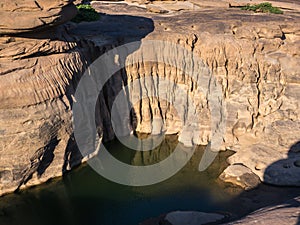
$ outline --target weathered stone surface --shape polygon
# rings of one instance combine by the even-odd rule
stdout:
[[[192,8],[187,8],[185,7],[184,9],[192,10],[197,9],[197,6],[204,8],[219,8],[240,7],[245,6],[249,4],[251,5],[255,4],[259,4],[267,1],[261,0],[191,0],[187,1],[185,0],[181,1],[163,0],[124,0],[130,4],[138,4],[142,6],[147,5],[158,4],[162,6],[168,7],[170,5],[178,5],[178,1],[180,6],[181,5],[191,5],[191,3],[196,7]],[[300,11],[300,7],[298,3],[294,0],[271,0],[269,1],[273,6],[278,7],[284,10],[295,10]]]
[[[285,9],[298,10],[300,10],[299,6],[296,1],[290,0],[273,0],[269,1],[273,6],[278,7]],[[227,2],[228,2],[230,7],[238,7],[245,6],[249,4],[251,5],[254,4],[258,4],[266,2],[267,1],[259,0],[223,0]]]
[[[269,206],[258,210],[252,213],[244,218],[240,220],[229,223],[225,223],[230,225],[241,224],[245,225],[260,224],[268,225],[279,224],[286,225],[295,224],[295,225],[299,224],[300,220],[300,197],[293,199],[285,203],[273,206]]]
[[[264,181],[264,172],[267,167],[277,161],[287,156],[289,149],[298,140],[298,134],[299,109],[296,98],[298,92],[297,69],[299,58],[299,52],[291,49],[299,49],[299,36],[298,25],[295,21],[299,20],[298,14],[293,14],[292,20],[287,19],[283,22],[281,16],[267,15],[251,16],[251,23],[248,12],[239,11],[229,12],[218,9],[218,13],[214,11],[201,11],[201,17],[198,11],[178,14],[174,23],[173,17],[155,17],[155,31],[149,35],[149,39],[163,39],[167,41],[180,43],[181,45],[198,53],[211,69],[222,85],[227,105],[227,116],[226,120],[227,126],[223,148],[235,149],[237,153],[228,161],[232,164],[243,163]],[[195,135],[194,129],[182,131],[183,122],[172,111],[168,112],[162,103],[160,109],[165,117],[166,124],[173,124],[166,127],[167,133],[179,133],[179,140],[186,145],[196,144],[208,144],[210,137],[210,109],[205,103],[205,99],[195,91],[188,93],[196,99],[201,99],[198,113],[202,119],[199,125],[200,134]],[[154,63],[141,65],[139,71],[135,66],[127,68],[127,75],[134,79],[141,75],[140,71],[146,75],[154,72],[160,76],[171,74],[170,78],[189,86],[191,83],[186,82],[183,76],[174,68]],[[157,106],[157,101],[152,99],[146,99],[134,108],[138,117],[136,130],[140,132],[151,133],[154,121],[148,119]],[[300,173],[295,173],[293,185],[300,185],[296,176]],[[156,86],[152,83],[146,83],[147,90]],[[100,9],[106,11],[101,4],[94,4]],[[188,27],[193,34],[186,34]],[[140,15],[139,11],[131,8],[136,14]],[[185,98],[182,96],[175,96],[175,98]],[[181,58],[180,51],[177,58]]]
[[[220,180],[221,179],[226,182],[229,182],[242,187],[243,188],[247,190],[257,187],[260,183],[260,180],[258,176],[253,173],[250,169],[242,165],[238,165],[235,164],[228,166],[220,176]]]
[[[289,153],[280,150],[280,145],[271,145],[267,146],[259,144],[256,144],[237,151],[238,152],[228,159],[229,164],[241,163],[251,169],[260,179],[266,183],[278,185],[295,186],[299,186],[300,177],[300,173],[299,167],[296,166],[300,156],[298,152],[293,152],[291,144]],[[223,172],[226,174],[226,171]]]
[[[77,13],[76,7],[72,4],[73,0],[21,0],[11,1],[5,0],[0,3],[0,15],[1,19],[0,24],[0,34],[13,34],[17,33],[26,32],[38,29],[61,24],[73,18]]]
[[[192,211],[178,211],[169,213],[165,216],[165,220],[169,222],[170,224],[175,225],[180,225],[184,224],[189,225],[198,225],[216,222],[221,220],[224,219],[224,215],[212,213],[207,213]]]
[[[176,12],[185,10],[190,11],[188,10],[193,10],[200,9],[200,7],[193,3],[188,1],[160,1],[156,2],[152,2],[152,4],[147,4],[147,8],[148,10],[154,7],[154,8],[158,8],[158,7],[162,10],[166,11],[167,12]],[[157,14],[157,11],[153,11],[151,12],[156,12]]]
[[[238,151],[228,160],[232,164],[242,164],[250,169],[263,180],[266,168],[276,162],[287,157],[289,150],[294,143],[298,141],[299,127],[299,110],[297,98],[298,88],[298,72],[299,52],[292,49],[299,49],[299,23],[299,15],[295,14],[289,19],[282,19],[286,16],[261,15],[249,18],[250,13],[242,11],[229,12],[218,8],[218,13],[213,10],[201,11],[201,15],[196,11],[176,15],[176,23],[172,17],[154,17],[155,31],[149,35],[147,39],[156,39],[179,43],[188,49],[193,49],[209,67],[222,85],[227,105],[226,132],[224,139],[223,149],[228,148]],[[159,108],[164,115],[169,115],[162,119],[173,126],[166,127],[167,133],[178,133],[180,141],[187,145],[195,144],[207,144],[210,139],[210,111],[205,99],[195,91],[188,92],[200,103],[197,114],[201,115],[202,120],[198,126],[200,133],[196,135],[194,129],[182,131],[183,122],[172,112],[167,110],[162,103]],[[170,78],[190,87],[193,83],[186,82],[184,78],[175,68],[153,63],[140,65],[139,70],[135,66],[127,68],[127,75],[133,80],[141,75],[140,70],[146,76],[154,71],[160,76],[170,74]],[[149,99],[134,107],[139,120],[136,130],[140,132],[152,133],[153,121],[149,120],[149,114],[157,108],[157,100]],[[293,178],[285,178],[293,181],[292,185],[299,185],[298,172],[293,170],[290,174],[294,174]],[[276,184],[280,183],[284,184],[283,180],[276,182],[274,176],[266,182]],[[152,83],[146,83],[147,90],[156,86]],[[186,33],[188,27],[191,31],[192,35]],[[95,4],[96,7],[106,10],[100,5]],[[132,9],[136,14],[140,15],[139,11]],[[185,98],[182,96],[175,96],[175,98]],[[181,58],[180,51],[177,58]],[[296,161],[298,156],[294,156]]]
[[[149,219],[139,224],[142,225],[184,225],[182,224],[189,225],[197,225],[215,223],[220,223],[225,217],[224,215],[217,213],[207,213],[195,211],[175,211],[160,216],[156,218]]]
[[[149,5],[148,4],[147,9],[149,12],[158,13],[166,13],[169,12],[161,7],[153,5]]]
[[[50,178],[61,175],[65,167],[69,166],[68,160],[67,147],[72,141],[70,136],[72,132],[71,125],[71,93],[74,88],[72,81],[78,79],[87,66],[89,53],[85,49],[88,44],[81,44],[69,36],[66,27],[51,30],[53,37],[43,38],[44,34],[40,33],[40,39],[14,37],[16,38],[5,37],[1,38],[0,63],[0,100],[1,104],[0,111],[0,124],[2,132],[0,136],[0,169],[1,173],[0,194],[13,191],[24,183],[28,186],[46,181]],[[72,161],[78,160],[73,157]]]
[[[142,23],[147,27],[139,30],[134,30],[142,22],[136,17],[121,18],[122,24],[129,24],[128,30],[123,25],[122,30],[115,38],[112,34],[104,37],[103,33],[99,42],[81,38],[76,34],[87,35],[92,34],[91,29],[87,30],[79,28],[77,31],[74,24],[69,24],[50,29],[44,32],[39,32],[24,34],[16,37],[12,36],[0,37],[0,100],[1,104],[0,111],[0,195],[14,191],[18,188],[23,188],[41,183],[57,176],[61,176],[66,171],[81,163],[84,159],[76,147],[76,142],[72,133],[72,108],[73,96],[79,79],[90,63],[105,49],[118,44],[118,36],[124,33],[129,40],[139,39],[153,29],[151,21],[147,19]],[[103,129],[109,139],[113,138],[113,134],[108,127]],[[104,108],[101,115],[107,120]],[[120,23],[120,18],[115,18],[115,23]],[[106,24],[105,18],[101,23]],[[97,31],[96,36],[102,33]],[[116,28],[110,31],[116,32]],[[125,28],[127,33],[123,32]]]

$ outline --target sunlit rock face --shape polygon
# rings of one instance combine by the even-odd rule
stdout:
[[[1,144],[1,161],[0,165],[1,175],[0,193],[16,189],[22,179],[30,180],[33,172],[38,170],[32,179],[34,183],[40,183],[54,176],[62,174],[62,167],[64,163],[65,151],[72,132],[71,127],[71,115],[70,94],[79,76],[87,66],[89,53],[84,49],[88,44],[81,44],[67,34],[68,27],[62,27],[48,30],[52,34],[44,33],[34,33],[34,37],[1,37],[1,47],[0,92],[1,112],[0,116],[1,132],[0,140]]]
[[[71,19],[71,15],[63,15],[66,7],[74,8],[70,1],[38,1],[39,5],[28,3],[25,10],[23,0],[14,4],[6,2],[0,4],[0,11],[6,21],[5,13],[12,11],[28,22],[17,23],[13,19],[0,26],[0,34],[6,34],[0,38],[0,194],[43,182],[62,173],[80,163],[82,158],[76,149],[72,125],[72,105],[77,84],[85,70],[99,55],[117,46],[134,41],[147,40],[160,40],[175,43],[198,56],[215,77],[222,91],[222,99],[226,107],[226,113],[221,116],[227,123],[220,150],[232,149],[238,152],[229,159],[230,164],[242,164],[268,183],[284,185],[299,185],[299,179],[293,179],[293,174],[297,177],[299,153],[300,116],[298,99],[300,92],[299,76],[300,46],[299,12],[288,12],[284,15],[253,15],[247,12],[224,9],[197,10],[172,14],[168,17],[129,8],[127,12],[135,16],[102,15],[99,21],[91,23],[56,25]],[[211,112],[206,93],[201,92],[194,84],[198,81],[189,78],[187,74],[165,62],[141,62],[128,66],[115,74],[108,82],[104,91],[99,94],[96,121],[100,136],[106,141],[115,137],[110,120],[110,112],[113,101],[119,91],[123,91],[125,85],[142,77],[155,78],[139,84],[140,94],[147,96],[133,106],[134,120],[128,120],[128,126],[135,132],[151,134],[157,134],[163,131],[169,134],[178,134],[179,141],[186,145],[197,144],[207,145],[211,139]],[[173,83],[165,87],[170,90],[165,102],[146,93],[158,89],[156,78],[170,79]],[[289,166],[277,167],[276,172],[290,175],[278,180],[270,165],[289,156]],[[197,129],[182,129],[184,125],[193,123],[191,115],[198,115]],[[179,86],[186,91],[184,95],[173,95]],[[36,18],[46,10],[44,25]],[[175,111],[175,102],[181,102],[181,114]],[[180,60],[184,59],[184,51],[178,51],[175,56]],[[196,107],[192,110],[186,99],[192,98]],[[159,56],[168,54],[162,48],[155,53]],[[118,7],[127,8],[122,5],[102,9],[107,12]],[[138,94],[136,90],[128,89],[130,95]],[[134,53],[129,51],[128,59]],[[205,74],[199,72],[199,79]],[[39,13],[32,13],[27,17],[28,11]],[[26,30],[27,34],[18,34]]]
[[[73,18],[77,12],[75,5],[70,1],[50,0],[52,1],[4,1],[0,3],[0,13],[1,17],[0,28],[0,101],[0,144],[0,194],[13,191],[26,182],[28,186],[44,182],[52,177],[61,175],[65,167],[69,166],[65,159],[67,146],[72,144],[70,136],[72,132],[71,125],[71,94],[75,87],[76,83],[92,58],[92,53],[88,43],[84,41],[79,42],[76,38],[70,36],[68,32],[74,25],[67,25],[57,26]],[[74,156],[74,162],[79,163],[81,159]]]
[[[299,179],[298,167],[294,164],[299,158],[299,145],[298,145],[300,129],[299,124],[300,112],[297,98],[300,86],[298,81],[299,55],[299,33],[298,17],[282,22],[280,18],[269,15],[262,15],[255,17],[249,22],[249,14],[242,12],[237,12],[233,15],[229,12],[220,10],[225,14],[214,15],[213,11],[204,12],[201,16],[196,12],[183,13],[177,17],[176,27],[171,17],[155,17],[154,24],[156,30],[147,36],[146,40],[161,40],[173,43],[177,43],[195,53],[202,59],[217,79],[223,91],[223,98],[226,103],[226,129],[223,143],[220,149],[232,149],[238,152],[229,159],[230,164],[242,164],[248,168],[262,180],[268,183],[280,185],[299,185]],[[123,80],[119,81],[121,76],[111,79],[111,84],[107,90],[110,96],[114,96],[115,88],[121,83],[126,83],[142,77],[153,76],[153,80],[140,84],[139,94],[159,90],[159,86],[155,80],[159,77],[170,79],[185,88],[186,95],[174,95],[176,85],[165,87],[171,90],[167,101],[159,102],[155,97],[144,98],[134,107],[137,123],[135,130],[139,132],[152,133],[154,127],[157,128],[155,117],[160,117],[165,123],[161,126],[168,134],[177,133],[180,141],[186,145],[194,144],[208,144],[211,137],[211,111],[205,93],[193,88],[195,83],[189,76],[178,69],[164,63],[142,63],[130,66],[122,74]],[[197,115],[200,122],[196,125],[200,130],[183,130],[184,125],[194,123],[188,115]],[[182,102],[182,106],[185,110],[186,120],[181,119],[173,108],[177,100]],[[196,111],[191,111],[186,102],[189,96],[197,103]],[[280,166],[275,162],[288,157],[288,166]],[[178,63],[184,56],[184,52],[177,51]],[[155,53],[159,56],[167,53],[162,50]],[[129,95],[138,94],[129,88]],[[244,23],[235,21],[240,16]],[[210,23],[202,22],[209,18]],[[189,28],[191,33],[185,32]],[[108,109],[112,103],[108,102]],[[191,25],[191,16],[194,20]]]
[[[45,28],[65,23],[71,19],[76,15],[76,7],[72,4],[73,0],[27,0],[5,1],[7,0],[0,2],[0,14],[1,18],[0,27],[0,34],[13,34],[26,32],[43,28]]]
[[[23,188],[42,183],[54,177],[61,176],[64,172],[81,163],[82,156],[76,147],[76,142],[73,135],[72,116],[72,106],[76,87],[83,73],[94,60],[102,53],[121,42],[117,38],[110,35],[103,35],[96,30],[96,35],[100,43],[93,42],[83,36],[91,34],[91,29],[76,29],[76,24],[72,23],[56,26],[59,23],[52,23],[49,28],[46,23],[41,31],[38,26],[30,28],[26,33],[19,34],[19,31],[8,31],[12,34],[0,36],[0,128],[0,194],[11,192],[19,188]],[[153,30],[152,22],[148,19],[143,24],[147,26],[140,32],[134,32],[132,28],[138,27],[141,22],[134,17],[130,17],[121,21],[128,25],[127,33],[133,32],[136,39],[141,39],[144,35]],[[57,9],[64,7],[63,1],[57,1]],[[29,22],[33,20],[24,14],[22,18]],[[69,2],[70,7],[76,7]],[[113,136],[108,131],[111,140]],[[107,23],[102,21],[99,25]]]

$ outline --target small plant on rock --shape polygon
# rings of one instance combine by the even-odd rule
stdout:
[[[77,6],[78,13],[75,18],[72,19],[73,22],[79,23],[83,21],[85,21],[89,22],[98,20],[100,17],[99,15],[94,8],[91,7],[91,5],[81,4]]]
[[[273,7],[271,3],[267,2],[264,2],[264,3],[252,5],[249,4],[240,8],[243,10],[253,11],[257,13],[259,12],[266,13],[283,14],[283,11],[281,10],[277,7]]]

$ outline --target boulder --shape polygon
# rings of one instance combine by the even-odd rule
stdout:
[[[170,223],[168,224],[175,225],[183,225],[181,224],[190,225],[199,225],[211,223],[214,223],[221,220],[225,218],[225,216],[220,214],[212,213],[208,213],[193,211],[176,211],[167,214],[164,219]]]
[[[235,185],[236,185],[240,186],[246,190],[252,189],[256,187],[260,184],[260,180],[258,176],[254,174],[251,170],[243,165],[239,164],[234,164],[227,167],[220,176],[220,179],[226,182],[229,182]]]

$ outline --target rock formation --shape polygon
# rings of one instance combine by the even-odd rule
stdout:
[[[268,225],[277,224],[299,224],[300,220],[299,216],[300,214],[300,200],[299,198],[295,198],[293,199],[282,204],[281,204],[274,206],[269,206],[258,210],[245,217],[240,220],[232,222],[226,224],[234,225],[241,224],[245,225],[256,224],[264,224]]]
[[[230,165],[242,164],[266,182],[281,185],[299,185],[300,168],[296,162],[299,158],[300,113],[298,97],[300,93],[299,77],[300,45],[300,13],[296,10],[286,10],[284,15],[258,14],[223,7],[194,8],[170,13],[166,16],[150,12],[144,7],[121,4],[93,3],[94,7],[101,12],[120,15],[101,15],[99,22],[58,25],[68,20],[74,15],[71,1],[54,1],[22,1],[15,3],[0,3],[0,11],[2,18],[0,29],[0,124],[0,194],[43,182],[53,177],[61,175],[64,171],[81,162],[82,156],[76,153],[75,141],[72,135],[72,106],[76,86],[82,74],[97,56],[113,47],[133,41],[146,40],[162,40],[177,44],[197,54],[210,69],[222,88],[227,111],[226,120],[226,130],[221,150],[231,149],[237,152],[229,159]],[[134,79],[151,75],[168,78],[183,86],[186,90],[186,96],[170,96],[170,106],[178,98],[186,99],[190,95],[197,103],[197,114],[201,123],[197,124],[200,135],[193,138],[193,131],[182,131],[183,125],[191,122],[177,117],[173,109],[165,103],[160,104],[157,99],[149,97],[144,99],[133,108],[137,117],[136,131],[144,133],[152,133],[155,126],[152,114],[161,118],[168,133],[179,134],[179,140],[185,144],[208,144],[210,140],[210,109],[205,96],[193,87],[193,82],[177,69],[161,63],[141,63],[128,67],[114,76],[100,95],[97,121],[105,141],[115,137],[110,122],[109,111],[114,98],[123,85]],[[288,157],[288,166],[276,166],[276,174],[270,166]],[[156,89],[156,83],[147,82],[144,87]],[[182,104],[187,114],[191,114],[187,103]],[[15,20],[8,16],[8,12],[13,12]],[[278,181],[277,176],[288,174]],[[177,52],[179,58],[183,57],[182,52]]]
[[[74,4],[72,4],[73,0],[53,0],[49,1],[45,0],[21,0],[11,1],[5,0],[0,3],[0,14],[1,18],[0,27],[0,34],[13,34],[20,33],[42,29],[53,26],[65,23],[71,19],[75,16],[77,12],[76,8]]]
[[[299,168],[296,163],[299,158],[299,146],[298,144],[300,131],[299,124],[299,108],[297,98],[299,90],[298,73],[300,29],[299,24],[299,13],[296,9],[291,12],[285,11],[285,15],[259,14],[233,9],[229,10],[218,7],[217,9],[189,10],[189,12],[171,13],[167,16],[159,16],[154,13],[148,13],[149,17],[153,18],[155,29],[146,39],[161,40],[179,44],[199,55],[217,78],[222,86],[227,111],[226,124],[226,133],[224,137],[223,149],[231,149],[238,152],[228,159],[231,165],[240,164],[249,169],[263,181],[278,185],[299,185]],[[158,106],[156,99],[151,99],[143,101],[134,109],[139,121],[147,121],[136,128],[139,132],[151,133],[151,127],[155,126],[153,121],[149,120],[149,116],[158,107],[166,124],[171,125],[165,129],[171,133],[178,133],[180,141],[188,145],[191,141],[197,144],[207,144],[209,140],[210,128],[210,110],[204,97],[192,88],[193,83],[185,79],[185,75],[181,73],[175,68],[153,63],[153,64],[127,68],[126,73],[132,79],[149,74],[154,74],[165,77],[187,86],[188,94],[199,101],[198,114],[202,119],[202,123],[198,125],[201,135],[192,140],[193,134],[182,131],[182,121],[172,112],[163,105]],[[93,6],[104,12],[121,13],[129,13],[139,15],[145,15],[147,9],[129,5],[120,7],[116,4],[110,8],[105,4],[94,2]],[[155,83],[148,83],[147,89],[155,87]],[[276,162],[284,159],[288,160],[285,162],[281,161],[282,167]],[[184,96],[175,96],[176,100]],[[178,51],[178,58],[182,57]],[[170,126],[177,121],[177,125]],[[238,175],[243,171],[237,171]],[[157,51],[158,55],[163,53]],[[282,177],[279,181],[277,177]]]
[[[62,175],[62,166],[65,160],[65,150],[72,133],[71,127],[70,96],[68,92],[74,88],[75,81],[87,66],[89,59],[85,56],[89,54],[86,49],[87,44],[81,43],[70,37],[67,32],[68,26],[64,26],[57,28],[49,29],[43,33],[33,33],[28,36],[24,35],[18,36],[0,36],[0,66],[0,93],[1,110],[0,117],[0,140],[1,146],[0,181],[0,194],[15,190],[19,186],[28,181],[28,185],[43,182],[52,177]],[[34,183],[29,183],[30,178]]]
[[[70,30],[77,26],[72,23],[56,26],[70,19],[75,15],[72,10],[75,6],[69,1],[52,1],[38,4],[36,0],[32,6],[41,7],[38,14],[31,13],[36,9],[24,7],[31,6],[31,1],[23,1],[12,3],[5,2],[0,4],[5,10],[20,11],[21,20],[27,21],[26,26],[12,20],[13,17],[5,16],[5,20],[11,20],[1,31],[0,42],[0,112],[0,141],[1,145],[0,152],[0,195],[21,188],[42,183],[53,177],[61,176],[63,172],[82,162],[82,157],[76,148],[75,140],[72,134],[72,113],[71,109],[76,86],[81,76],[90,63],[106,49],[117,44],[118,40],[114,37],[97,32],[96,36],[101,35],[102,44],[96,44],[89,40],[81,38],[75,34],[70,35]],[[122,22],[130,24],[126,32],[132,31],[132,26],[138,26],[139,21],[134,22],[134,18],[129,17]],[[150,22],[150,26],[139,33],[135,32],[135,38],[140,38],[152,27]],[[43,15],[49,19],[42,25],[38,22]],[[80,29],[78,33],[84,33],[84,29]],[[67,12],[63,11],[64,7],[68,7]],[[85,35],[92,34],[91,29]],[[30,17],[35,14],[35,18]]]
[[[168,213],[157,218],[153,218],[143,222],[142,225],[159,225],[157,224],[168,225],[187,224],[191,225],[208,224],[212,223],[217,224],[225,224],[236,225],[240,224],[245,225],[262,224],[266,225],[279,224],[287,225],[292,224],[299,224],[300,204],[299,198],[294,198],[281,204],[274,205],[265,207],[254,212],[239,220],[231,222],[225,222],[228,218],[222,221],[224,215],[212,213],[208,213],[188,211],[177,211]]]

